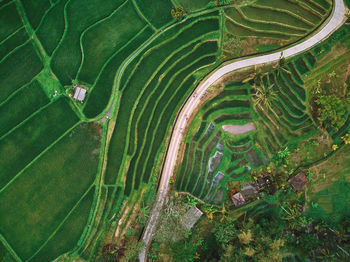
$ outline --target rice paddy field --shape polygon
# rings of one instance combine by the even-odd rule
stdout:
[[[314,85],[309,83],[326,63],[322,58],[332,51],[327,47],[338,41],[342,41],[348,48],[348,26],[344,26],[332,37],[312,50],[288,60],[285,64],[269,68],[263,73],[258,70],[253,73],[249,72],[242,75],[236,75],[231,78],[242,79],[241,81],[226,80],[222,83],[213,86],[209,93],[212,98],[203,103],[190,124],[184,140],[184,152],[177,170],[175,189],[180,192],[187,192],[208,203],[219,205],[225,201],[229,184],[242,184],[252,182],[251,173],[258,171],[272,161],[284,150],[305,142],[319,134],[318,121],[313,114],[310,104],[311,96],[309,89]],[[260,91],[261,86],[272,90],[275,95],[270,107],[257,102],[255,94]],[[349,130],[349,124],[346,120],[342,127],[336,130],[329,128],[329,134],[335,143]],[[339,64],[332,69],[341,70],[347,62],[339,57]],[[347,73],[342,70],[338,77],[343,80]],[[346,183],[337,182],[335,186],[347,186]],[[308,156],[314,149],[308,148],[303,150],[309,151]],[[331,193],[332,189],[327,189],[323,194]],[[312,161],[309,155],[306,162]],[[342,116],[347,120],[348,115]],[[349,191],[344,189],[344,194]],[[348,174],[347,170],[342,174]]]
[[[161,164],[175,117],[183,103],[203,78],[227,59],[274,50],[303,39],[320,26],[333,9],[329,0],[275,1],[256,0],[244,5],[232,3],[216,4],[207,0],[142,0],[2,0],[0,6],[0,261],[52,261],[57,258],[95,261],[108,232],[115,230],[123,204],[156,184]],[[261,79],[265,85],[272,85],[279,96],[271,114],[255,106],[251,96],[254,91],[253,81],[227,83],[219,95],[205,103],[192,127],[196,132],[190,135],[186,141],[185,157],[176,184],[176,190],[188,192],[209,203],[220,204],[226,192],[225,185],[230,179],[244,182],[249,172],[268,162],[271,156],[290,141],[298,141],[302,135],[311,136],[317,131],[307,107],[308,96],[304,89],[305,79],[325,53],[332,48],[330,43],[287,62],[288,73],[281,69],[272,70]],[[255,129],[233,140],[220,126],[254,123]],[[74,99],[75,85],[88,91],[83,102]],[[185,17],[176,20],[172,17],[171,9],[183,5]],[[221,163],[212,158],[216,151],[223,153]],[[232,49],[233,38],[244,51]],[[215,175],[219,170],[225,177]],[[335,136],[341,133],[333,130]],[[216,149],[222,143],[223,149]]]

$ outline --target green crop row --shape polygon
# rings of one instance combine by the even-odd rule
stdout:
[[[110,14],[111,14],[111,10],[115,10],[122,4],[121,0],[116,1],[112,0],[104,0],[103,5],[98,1],[94,0],[85,0],[83,6],[80,1],[70,1],[66,7],[66,17],[68,25],[60,42],[58,47],[53,54],[51,62],[51,68],[63,85],[67,85],[71,84],[72,80],[76,78],[82,56],[80,43],[80,39],[83,32],[88,28]],[[44,35],[43,37],[49,37]]]
[[[95,24],[82,34],[82,39],[81,41],[83,49],[82,51],[84,55],[77,78],[81,81],[88,83],[92,85],[94,83],[99,71],[106,62],[114,53],[120,49],[141,30],[145,27],[146,23],[139,17],[131,1],[128,1],[123,4],[114,12],[111,15]],[[139,41],[138,46],[143,43]]]
[[[42,70],[43,66],[33,47],[31,42],[28,43],[17,49],[3,60],[0,64],[0,84],[1,88],[0,99],[0,104],[4,101],[14,92],[22,86],[29,82],[32,78]]]
[[[197,38],[206,33],[218,29],[218,23],[217,19],[208,19],[192,24],[179,33],[175,30],[176,37],[171,39],[160,45],[155,47],[145,54],[133,73],[133,77],[127,83],[123,90],[119,107],[116,127],[110,143],[109,158],[110,160],[107,166],[106,177],[106,183],[113,183],[115,176],[121,164],[124,152],[124,148],[126,144],[126,131],[128,128],[130,116],[134,106],[130,101],[136,101],[137,98],[143,90],[147,82],[152,79],[154,72],[173,52],[192,40]]]
[[[310,9],[296,1],[284,0],[279,0],[275,2],[274,0],[274,2],[267,0],[257,0],[256,4],[272,8],[277,8],[282,10],[286,10],[303,18],[307,20],[313,24],[318,24],[322,20],[322,16],[320,15],[312,9]]]
[[[171,15],[171,9],[174,7],[171,0],[154,1],[152,0],[135,0],[140,10],[145,17],[154,27],[159,28],[163,27],[165,25],[174,21]]]
[[[59,137],[76,123],[77,123],[78,119],[70,107],[65,99],[59,99],[41,111],[21,125],[21,126],[0,139],[0,150],[2,157],[0,160],[0,165],[2,168],[2,172],[0,178],[2,188],[5,185],[22,169],[28,164]]]
[[[243,12],[240,12],[240,9],[234,7],[232,8],[225,9],[225,13],[228,18],[229,19],[234,21],[238,24],[244,25],[252,29],[252,30],[263,31],[267,34],[268,36],[271,32],[272,34],[279,33],[283,35],[290,35],[301,36],[307,33],[306,29],[293,27],[287,27],[282,24],[264,22],[262,19],[261,21],[251,20],[249,17],[245,16]]]
[[[198,49],[195,53],[194,51],[195,47],[200,45],[201,40],[196,40],[196,41],[177,50],[166,59],[169,59],[159,67],[156,73],[148,83],[136,107],[131,124],[129,141],[128,154],[133,155],[135,148],[135,139],[141,141],[148,124],[148,122],[151,117],[156,102],[164,91],[173,76],[191,62],[191,58],[195,58],[200,54]],[[137,138],[135,137],[137,132]]]
[[[42,107],[50,102],[39,83],[36,80],[21,89],[12,96],[10,98],[6,103],[0,105],[0,137],[19,124],[32,114],[38,110]]]
[[[250,104],[251,105],[249,100],[225,100],[215,106],[212,107],[203,114],[203,120],[207,120],[210,115],[216,111],[221,110],[219,109],[236,108],[250,108]]]
[[[145,42],[151,35],[153,31],[150,27],[146,27],[139,35],[128,44],[126,45],[114,55],[111,58],[105,65],[102,69],[100,74],[94,87],[90,93],[86,104],[84,108],[84,113],[87,117],[91,118],[95,117],[102,112],[107,105],[111,95],[114,84],[116,73],[118,72],[121,65],[125,60],[139,45],[141,43]]]
[[[87,224],[89,215],[91,211],[95,188],[91,187],[87,194],[80,201],[78,205],[59,228],[58,230],[33,258],[29,261],[53,261],[60,255],[71,251],[72,247],[76,246]],[[69,232],[69,235],[66,234]]]
[[[201,9],[206,7],[210,1],[211,0],[178,0],[177,2],[183,6],[186,11],[193,11]]]
[[[205,149],[204,150],[203,156],[201,160],[201,172],[196,174],[200,174],[201,175],[197,175],[197,180],[195,185],[192,189],[191,191],[195,196],[200,197],[200,196],[203,192],[204,186],[206,182],[207,170],[208,172],[207,167],[210,156],[211,153],[217,144],[219,140],[221,135],[221,131],[219,130],[207,145]]]
[[[191,88],[189,89],[195,83],[196,79],[191,76],[184,82],[180,86],[177,90],[173,95],[162,115],[159,121],[160,125],[157,130],[153,137],[152,148],[150,152],[145,171],[143,178],[143,182],[148,183],[152,170],[152,168],[156,159],[156,155],[164,140],[169,127],[175,117],[177,110],[191,90]],[[188,72],[183,72],[183,76],[179,75],[180,77],[178,82],[180,83],[180,78],[184,79],[186,75],[188,76],[190,72],[195,72],[199,68],[213,64],[216,62],[216,54],[211,56],[207,56],[199,60],[194,65],[189,68]],[[174,86],[178,86],[178,83],[174,80]]]
[[[24,27],[21,27],[21,28],[15,31],[16,32],[10,35],[5,41],[0,44],[0,61],[6,56],[9,54],[21,45],[27,40],[28,40],[28,35]]]
[[[136,174],[143,174],[143,182],[148,183],[156,157],[156,155],[165,139],[169,127],[177,112],[178,107],[185,99],[193,87],[195,80],[194,76],[188,77],[198,69],[211,64],[215,63],[215,55],[210,56],[206,56],[196,61],[192,65],[181,72],[175,77],[161,98],[156,107],[150,123],[149,128],[151,127],[154,131],[152,134],[149,129],[145,141],[144,149],[140,157],[139,163],[147,163],[146,167],[140,172],[136,172]],[[134,187],[137,188],[137,180],[141,178],[138,176]],[[142,167],[139,164],[138,169]]]
[[[1,23],[0,32],[0,42],[4,40],[18,29],[23,26],[21,19],[17,11],[15,2],[12,2],[12,3],[4,5],[5,6],[0,7],[0,25]]]
[[[72,248],[72,242],[79,238],[85,225],[79,225],[86,218],[84,214],[88,213],[90,209],[88,203],[84,209],[84,213],[79,214],[80,218],[75,216],[74,220],[79,219],[77,222],[67,220],[63,226],[70,229],[60,234],[60,225],[77,203],[92,185],[97,171],[98,155],[95,151],[100,145],[100,137],[96,135],[96,127],[92,124],[82,124],[71,131],[21,173],[0,195],[0,211],[2,215],[0,221],[5,237],[23,260],[30,258],[48,239],[58,229],[59,236],[55,235],[54,238],[58,237],[60,241],[56,244],[57,252],[62,248],[68,249]],[[57,104],[56,110],[64,108],[63,104]],[[51,128],[49,133],[53,132],[57,127]],[[65,121],[59,119],[60,126]],[[49,243],[50,249],[55,248]],[[43,139],[47,134],[41,134]],[[50,255],[58,255],[58,252]]]
[[[50,7],[50,1],[44,0],[36,0],[34,1],[21,1],[22,4],[24,8],[26,16],[28,19],[31,25],[34,29],[37,28],[42,18],[42,17],[45,13]]]
[[[289,25],[298,28],[310,30],[311,26],[303,20],[300,19],[294,16],[290,13],[282,12],[280,10],[265,8],[261,6],[250,5],[248,6],[241,7],[242,12],[248,17],[257,20],[263,18],[264,21],[269,22],[277,22],[279,23]]]
[[[64,8],[69,0],[60,0],[55,6],[50,9],[37,29],[36,34],[45,50],[50,56],[59,43],[63,34],[65,30],[65,25]],[[28,2],[30,1],[25,1]]]
[[[239,113],[237,114],[225,114],[221,115],[214,120],[215,124],[223,124],[223,122],[228,121],[237,120],[241,122],[243,120],[251,120],[252,118],[251,114],[249,113]]]

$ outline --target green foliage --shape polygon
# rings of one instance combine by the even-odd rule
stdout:
[[[215,222],[215,226],[212,231],[213,232],[218,243],[219,243],[224,246],[226,245],[236,236],[237,232],[236,228],[234,224],[229,222],[223,223],[219,222]]]
[[[322,95],[315,101],[319,106],[318,111],[319,119],[325,127],[330,127],[339,128],[344,124],[346,120],[346,116],[348,112],[348,108],[350,103],[350,97],[342,99],[333,94],[329,95]]]
[[[172,255],[175,260],[180,262],[182,261],[187,262],[193,262],[196,254],[197,247],[201,244],[201,240],[196,243],[190,240],[185,240],[187,241],[180,241],[175,243],[171,245],[170,250]]]

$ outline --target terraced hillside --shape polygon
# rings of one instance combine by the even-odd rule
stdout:
[[[171,126],[180,107],[202,78],[222,62],[222,49],[225,30],[229,31],[229,19],[240,20],[246,7],[232,5],[214,6],[208,1],[161,0],[157,1],[143,0],[0,0],[0,199],[0,252],[4,247],[16,261],[50,261],[65,253],[91,260],[110,226],[118,220],[120,209],[124,200],[134,197],[142,190],[148,189],[157,177]],[[250,95],[253,89],[250,82],[243,87],[231,86],[229,97],[242,101],[240,106],[231,110],[227,116],[220,115],[220,107],[207,113],[204,129],[214,121],[217,127],[220,123],[227,123],[234,115],[241,114],[240,123],[254,121],[260,117],[254,112]],[[281,94],[281,111],[286,109],[286,121],[296,121],[295,128],[306,126],[310,121],[301,122],[305,99],[297,87],[278,87],[286,91],[291,88],[296,95]],[[317,10],[305,28],[294,34],[293,41],[301,38],[320,24],[331,10],[326,0],[305,2],[304,14],[309,9]],[[214,134],[221,140],[226,136],[216,128],[214,133],[204,139],[201,149],[206,156],[211,156]],[[289,75],[276,73],[262,80],[289,85]],[[82,103],[73,99],[75,84],[87,90],[86,99]],[[185,17],[175,21],[171,15],[172,7],[183,5],[186,11]],[[265,161],[271,153],[252,145],[258,156]],[[212,201],[218,189],[211,185],[211,194],[201,197]],[[293,62],[297,70],[303,70],[303,63]],[[204,190],[200,186],[203,180],[193,190],[200,194]],[[268,3],[260,1],[253,4],[251,8]],[[279,0],[282,10],[287,0]],[[295,25],[283,25],[295,31]],[[289,105],[298,101],[295,109]],[[253,30],[253,34],[260,38],[260,34]],[[293,134],[299,131],[291,128]],[[198,141],[203,139],[201,134]]]
[[[306,105],[307,97],[303,85],[303,78],[314,66],[317,61],[311,51],[284,64],[264,75],[258,73],[248,83],[234,82],[226,85],[220,93],[202,106],[189,130],[198,130],[194,132],[189,132],[185,140],[186,144],[183,160],[176,179],[176,187],[178,191],[188,192],[209,203],[220,204],[226,194],[226,184],[230,181],[250,181],[249,173],[263,165],[268,163],[275,154],[284,149],[287,144],[293,143],[314,135],[317,130]],[[259,93],[263,93],[269,96],[267,92],[275,94],[272,99],[271,104],[267,105],[259,99]]]
[[[312,0],[305,1],[283,0],[279,1],[259,0],[254,2],[250,5],[228,7],[224,9],[225,25],[224,42],[228,42],[228,46],[223,50],[225,57],[230,57],[237,52],[237,45],[230,45],[231,38],[237,38],[242,40],[241,49],[243,46],[242,54],[245,55],[258,52],[270,50],[274,48],[294,42],[311,32],[326,19],[331,8],[331,3],[326,0]]]
[[[163,142],[179,105],[191,91],[193,86],[196,82],[193,73],[206,66],[215,64],[218,50],[217,38],[219,30],[217,13],[211,13],[198,20],[189,20],[179,28],[175,27],[168,31],[164,41],[159,40],[153,43],[146,53],[139,56],[134,62],[135,66],[130,68],[130,74],[126,74],[119,87],[121,91],[121,103],[119,107],[116,126],[110,145],[107,169],[105,180],[107,184],[116,182],[117,169],[122,165],[123,155],[127,153],[131,160],[126,178],[125,194],[129,194],[132,188],[137,189],[142,181],[147,183],[160,146]],[[130,130],[129,136],[122,130]]]

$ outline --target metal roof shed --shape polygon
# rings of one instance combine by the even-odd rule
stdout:
[[[76,87],[75,90],[73,98],[78,101],[83,102],[85,98],[86,94],[86,90],[82,88],[78,87]]]

